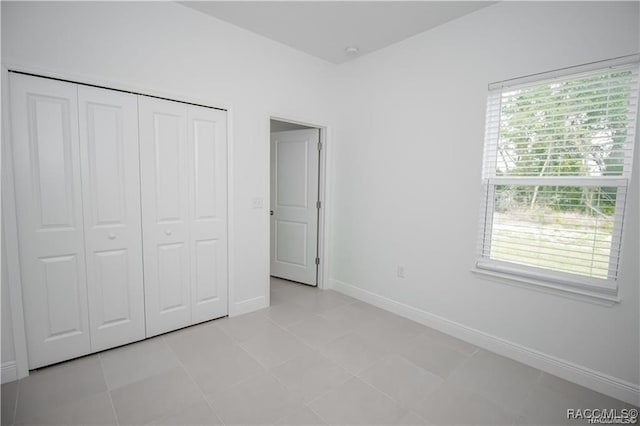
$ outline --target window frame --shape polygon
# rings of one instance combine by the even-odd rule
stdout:
[[[618,279],[622,254],[624,221],[629,220],[625,213],[631,180],[634,156],[633,152],[638,139],[638,104],[636,103],[632,121],[630,150],[625,154],[630,156],[628,171],[624,170],[620,176],[560,176],[556,177],[544,176],[498,176],[496,172],[499,132],[502,117],[500,103],[503,91],[513,90],[523,86],[532,86],[548,84],[555,79],[580,78],[580,74],[621,67],[633,67],[635,73],[639,70],[640,54],[629,56],[546,72],[490,84],[487,99],[487,104],[482,172],[482,196],[479,229],[478,248],[473,272],[520,284],[532,285],[542,289],[550,290],[614,302],[618,302]],[[622,192],[623,196],[616,197],[612,236],[617,236],[611,243],[611,250],[618,250],[618,255],[609,254],[609,272],[615,267],[615,276],[604,279],[520,264],[513,262],[491,259],[489,255],[493,241],[493,222],[495,211],[495,190],[498,185],[555,185],[583,187],[589,186],[600,187],[616,187],[618,196]],[[638,83],[631,90],[632,95],[638,95]]]

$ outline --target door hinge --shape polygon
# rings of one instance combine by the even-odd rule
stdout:
[[[321,201],[317,201],[316,204],[316,208],[319,209],[321,208]]]
[[[318,265],[320,264],[320,259],[321,258],[317,257],[315,259],[315,264]]]
[[[318,150],[321,151],[322,149],[322,142],[320,141],[318,141]]]

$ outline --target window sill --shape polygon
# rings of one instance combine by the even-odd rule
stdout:
[[[620,298],[615,295],[604,294],[583,289],[568,286],[544,280],[521,276],[511,273],[502,272],[483,268],[475,267],[470,270],[482,278],[508,285],[529,289],[581,301],[588,302],[604,306],[613,306],[620,302]]]

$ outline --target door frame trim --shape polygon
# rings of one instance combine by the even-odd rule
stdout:
[[[274,113],[268,115],[266,122],[267,130],[267,145],[271,150],[271,133],[270,126],[271,120],[275,120],[319,129],[321,146],[320,152],[319,175],[319,189],[318,196],[322,206],[319,213],[318,222],[318,255],[320,258],[320,264],[318,270],[317,288],[324,290],[330,288],[329,277],[329,226],[329,212],[331,208],[331,189],[330,181],[331,175],[327,166],[331,157],[331,143],[326,143],[331,140],[330,136],[332,129],[329,125],[320,123],[310,120],[295,118],[286,114],[278,114]],[[267,200],[271,200],[271,193],[270,182],[271,170],[270,155],[267,160],[268,177],[266,185]],[[267,215],[266,225],[268,230],[267,249],[269,263],[271,256],[270,242],[271,238],[270,231],[270,220]],[[270,292],[266,291],[267,296],[268,306],[270,305]],[[267,289],[270,289],[270,282],[267,280]]]
[[[2,140],[0,157],[2,198],[2,228],[0,235],[6,253],[8,286],[14,343],[17,380],[29,376],[29,367],[26,336],[24,310],[22,298],[22,286],[17,226],[12,147],[10,142],[9,95],[9,72],[13,71],[25,73],[40,77],[64,80],[77,83],[162,98],[226,110],[227,124],[227,255],[228,281],[227,312],[230,317],[238,310],[234,303],[235,285],[235,273],[232,267],[235,262],[234,217],[233,121],[233,106],[228,102],[195,97],[175,92],[161,91],[153,88],[116,80],[108,80],[98,76],[87,74],[76,74],[63,70],[57,70],[7,59],[0,66],[2,90],[1,97],[2,114],[1,127]]]
[[[1,229],[3,246],[0,250],[5,249],[9,299],[9,306],[11,313],[15,361],[17,380],[29,375],[26,336],[22,295],[22,287],[16,212],[15,191],[12,144],[10,142],[10,126],[9,111],[10,107],[9,96],[9,68],[3,64],[2,69],[2,142],[1,152],[2,162],[2,231]]]

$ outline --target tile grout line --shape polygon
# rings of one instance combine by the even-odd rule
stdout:
[[[316,352],[316,349],[301,339],[292,332],[283,326],[277,323],[270,318],[265,311],[264,319],[287,334],[288,335],[309,349]],[[229,337],[240,347],[249,355],[261,365],[262,365],[266,368],[269,368],[262,363],[254,357],[242,346],[242,342],[235,338],[224,330],[222,329],[220,330]],[[279,366],[289,361],[295,357],[289,359],[278,365],[274,366],[274,368]],[[294,324],[298,324],[308,319],[309,318],[298,321]],[[246,341],[253,339],[254,336],[250,338],[245,340]],[[312,315],[320,316],[316,314],[312,314]]]
[[[392,401],[403,411],[405,411],[403,415],[413,413],[422,419],[427,420],[422,416],[414,411],[410,406],[400,401],[388,394],[383,390],[378,388],[362,379],[358,376],[381,360],[389,358],[393,355],[388,353],[384,355],[379,359],[355,374],[347,370],[343,367],[323,354],[320,349],[311,348],[319,355],[334,363],[351,375],[348,379],[334,387],[322,393],[311,400],[303,404],[324,421],[328,423],[322,416],[313,409],[310,405],[338,387],[355,378],[373,390],[387,397]],[[459,368],[471,359],[480,349],[476,347],[472,353],[467,354],[452,346],[443,342],[437,342],[465,356],[465,361],[455,369]],[[359,301],[356,300],[350,303],[345,303],[319,313],[315,313],[315,315],[330,321],[331,320],[322,315],[329,313],[333,310],[346,306],[351,306]],[[441,378],[443,382],[436,388],[440,388],[446,381],[449,375],[445,378]],[[415,364],[403,356],[402,352],[397,354],[412,364]],[[344,337],[344,335],[331,340],[328,344]],[[421,332],[411,340],[417,340],[423,333]],[[434,373],[424,369],[419,366],[415,366],[421,369],[438,376]],[[350,332],[357,332],[358,327]],[[373,306],[364,302],[367,306]]]
[[[529,399],[533,393],[535,389],[539,386],[543,376],[544,372],[539,370],[538,375],[530,386],[527,392],[522,401],[522,407],[518,410],[517,414],[522,418],[526,420],[528,416],[525,411],[525,408]]]
[[[269,318],[268,317],[269,320],[288,335],[292,337],[297,341],[312,351],[315,351],[316,349],[306,342],[301,339],[291,331],[284,327],[279,325]],[[306,319],[298,322],[295,324],[299,324],[305,321]],[[280,364],[281,365],[285,363]],[[289,361],[284,361],[287,362]]]
[[[474,345],[475,349],[471,352],[467,353],[446,341],[441,341],[433,338],[429,335],[421,332],[419,334],[431,339],[436,343],[444,346],[464,356],[465,360],[459,365],[448,373],[446,377],[441,377],[444,381],[436,388],[440,388],[446,384],[455,385],[450,379],[450,377],[454,372],[470,362],[472,358],[482,351],[482,349]],[[542,376],[543,372],[539,370],[539,374],[534,382],[529,388],[526,395],[523,399],[523,404],[528,399]],[[364,369],[356,374],[355,377],[396,401],[395,399],[381,390],[363,380],[359,375],[363,373],[366,369]],[[403,352],[398,353],[401,357],[417,367],[422,369],[432,374],[436,374],[417,365],[407,358],[405,357]],[[510,413],[522,418],[526,418],[525,414],[522,409]],[[479,395],[473,392],[479,397],[486,401],[491,402],[482,395]],[[455,339],[456,338],[443,332],[443,334],[447,337]],[[401,318],[405,318],[392,312],[388,312]],[[373,306],[366,302],[359,301],[369,306]],[[408,406],[409,411],[413,412],[415,411]],[[431,329],[433,328],[430,327],[420,324],[424,327]],[[382,359],[387,358],[388,354],[381,358]],[[412,340],[417,340],[418,336]],[[376,363],[370,365],[367,369]],[[357,299],[354,303],[358,303]]]
[[[220,329],[221,333],[222,332],[230,338],[236,346],[237,346],[243,351],[252,359],[265,369],[268,370],[278,367],[288,362],[297,357],[297,355],[280,363],[272,367],[268,366],[262,362],[249,352],[242,344],[258,336],[253,336],[243,341],[239,341],[224,330]],[[292,333],[276,323],[265,314],[264,319],[272,324],[269,324],[279,329],[309,349],[312,350],[314,349],[308,345]]]
[[[323,392],[309,401],[307,402],[302,399],[302,405],[310,410],[326,424],[330,424],[327,420],[309,406],[309,404],[330,392],[355,377],[353,374],[321,353],[320,349],[316,349],[302,340],[292,332],[283,326],[277,323],[266,314],[265,315],[265,319],[303,345],[313,353],[321,357],[326,359],[333,364],[347,373],[349,377],[335,386]],[[268,367],[256,359],[257,362],[264,366],[268,375],[276,380],[285,390],[290,391],[289,387],[273,372],[273,369],[277,368],[303,355],[302,354],[293,357],[273,367]],[[287,417],[292,412],[289,412],[280,417],[276,422],[280,421]],[[236,343],[250,356],[255,359],[239,342]],[[306,318],[289,325],[290,326],[301,323],[309,318]],[[312,316],[317,316],[323,318],[319,313],[313,313]],[[334,308],[348,305],[344,304],[334,307]],[[300,307],[304,309],[301,305]]]
[[[356,376],[352,375],[346,379],[333,388],[327,390],[321,393],[307,402],[304,402],[304,405],[308,406],[323,397],[336,388],[343,385],[354,378],[358,378]],[[348,372],[348,374],[352,374],[350,373]]]
[[[104,381],[107,392],[112,410],[116,423],[116,425],[120,426],[120,422],[117,413],[115,409],[115,405],[112,398],[111,391],[107,382],[103,364],[102,354],[98,354],[98,356],[102,377]]]
[[[305,404],[306,409],[307,408],[319,418],[327,425],[328,425],[332,424],[320,414],[311,407],[309,405]]]
[[[200,392],[205,403],[211,410],[222,425],[226,425],[223,419],[222,419],[211,405],[204,391],[201,387],[193,377],[177,354],[173,348],[166,340],[164,336],[162,336],[163,342],[175,357],[176,361],[196,387]],[[168,414],[155,420],[160,420],[169,416],[171,414]]]
[[[292,393],[293,393],[289,388],[281,379],[277,377],[273,371],[269,370],[268,369],[267,374],[276,380],[287,392]],[[291,411],[287,411],[284,415],[277,419],[274,423],[277,423],[284,419],[290,414],[291,414]],[[305,399],[302,399],[302,403],[303,407],[305,405],[304,400]]]
[[[459,340],[475,348],[471,353],[467,353],[451,344],[446,341],[438,340],[438,338],[433,337],[428,334],[422,334],[426,337],[436,343],[445,346],[450,349],[451,349],[468,358],[475,356],[478,352],[482,350],[481,348],[477,346],[461,340],[454,337],[445,333],[441,333],[445,336],[452,339]],[[432,330],[439,331],[427,326],[422,326]]]
[[[275,374],[272,370],[281,366],[285,364],[302,355],[297,355],[283,362],[272,367],[267,366],[255,357],[244,348],[239,342],[235,342],[241,350],[242,350],[264,368],[264,373],[273,378],[282,386],[289,392],[289,387],[279,378]],[[267,316],[265,316],[265,320],[272,322],[274,326],[286,332],[305,346],[309,349],[313,351],[313,348],[309,347],[305,342],[303,342],[294,335],[283,328],[274,322]],[[255,375],[248,378],[244,379],[237,383],[231,386],[235,386],[255,376]],[[276,421],[278,421],[285,417],[286,415],[281,418]]]
[[[357,379],[364,384],[375,391],[376,391],[382,394],[387,397],[392,401],[400,408],[407,411],[407,412],[413,410],[409,406],[396,399],[396,398],[388,394],[384,391],[367,382],[361,378],[360,378],[356,376],[356,380]]]
[[[234,345],[235,344],[252,359],[260,365],[265,371],[265,372],[270,373],[272,368],[275,368],[288,362],[297,357],[295,356],[282,362],[273,367],[268,366],[248,351],[242,344],[243,342],[238,341],[234,341]],[[265,320],[272,322],[275,327],[280,327],[269,319],[269,318],[265,316]],[[250,340],[258,336],[254,336],[245,340],[245,342]],[[239,382],[238,383],[244,382],[244,379]]]
[[[302,403],[328,425],[330,423],[325,419],[309,405],[318,400],[340,386],[355,378],[364,383],[375,391],[377,391],[391,399],[397,406],[409,412],[414,412],[411,408],[402,403],[386,393],[361,379],[358,375],[351,372],[324,354],[321,348],[316,349],[307,344],[308,347],[311,348],[314,353],[319,356],[326,359],[347,373],[350,377],[313,398],[310,401]],[[331,312],[331,311],[358,303],[357,299],[350,302],[347,302],[319,312],[315,312],[311,314],[331,322],[330,319],[323,316],[323,315]],[[376,361],[375,361],[365,368],[364,368],[357,374],[360,374],[367,369],[370,368],[382,359],[388,358],[392,354],[386,354]],[[352,332],[356,332],[361,327],[357,327],[353,330],[352,330],[346,334],[337,337],[328,342],[324,346],[340,339]],[[267,316],[267,319],[293,336],[297,338],[297,336],[287,329],[274,322],[272,319]],[[289,326],[289,327],[304,321],[305,320],[301,320]],[[283,362],[279,365],[283,365],[291,360]],[[362,302],[369,306],[373,306],[364,302]],[[459,352],[456,348],[450,348],[455,350]],[[477,347],[473,354],[479,349]],[[413,340],[417,339],[419,337],[416,336]],[[469,354],[468,358],[472,357]],[[362,327],[366,325],[363,323]],[[384,322],[384,319],[380,320]],[[276,375],[276,379],[279,381]],[[418,416],[423,417],[418,414]]]
[[[440,376],[434,372],[417,365],[408,359],[404,357],[402,353],[391,353],[386,355],[366,369],[360,372],[359,374],[363,373],[367,370],[373,367],[375,364],[384,360],[388,360],[393,357],[397,356],[401,358],[415,367],[441,380],[441,382],[435,387],[433,391],[424,396],[425,397],[418,400],[423,401],[428,398],[445,384],[447,379]],[[404,403],[399,400],[373,384],[368,382],[364,378],[359,375],[355,375],[359,380],[376,390],[387,396],[400,405],[406,407],[410,411],[415,412],[412,406]],[[425,417],[417,413],[421,418]]]
[[[413,407],[408,404],[402,402],[387,393],[383,390],[368,382],[359,376],[354,376],[359,380],[366,385],[386,396],[396,403],[399,407],[407,410],[407,413],[411,412],[417,415],[425,421],[429,420],[422,415],[416,412]],[[442,378],[434,373],[427,370],[421,367],[417,366],[416,367],[429,373],[437,377],[442,379],[442,383],[439,384],[433,391],[422,398],[418,401],[424,401],[441,387],[445,384],[445,379]],[[391,354],[382,359],[387,359],[394,354]],[[407,361],[409,362],[411,361],[407,360],[399,354],[397,354]]]
[[[444,385],[448,385],[473,395],[485,402],[490,404],[508,414],[514,415],[516,420],[520,417],[526,419],[526,417],[522,411],[522,408],[518,410],[514,410],[506,409],[494,402],[483,394],[463,387],[451,380],[451,377],[455,371],[460,369],[470,362],[471,362],[472,358],[483,351],[493,355],[492,352],[478,348],[459,365],[450,372],[439,387],[443,387]],[[538,375],[531,386],[523,400],[523,406],[533,389],[539,381],[543,373],[542,371],[538,371]],[[422,400],[426,400],[428,396],[427,397]]]
[[[330,392],[336,388],[342,385],[350,380],[355,377],[355,376],[343,367],[339,365],[319,352],[314,350],[312,353],[328,361],[333,365],[345,372],[349,377],[335,385],[308,401],[304,401],[304,397],[302,400],[302,405],[308,408],[316,414],[324,421],[326,420],[323,418],[310,407],[309,408],[309,404]],[[269,369],[269,373],[283,386],[289,391],[289,387],[272,371],[274,369]],[[277,368],[299,357],[305,355],[299,355],[273,368]],[[286,415],[279,419],[278,421],[286,417]]]
[[[12,425],[15,425],[16,420],[17,416],[17,412],[19,399],[21,387],[21,380],[18,380],[16,392],[16,398],[14,403],[14,407],[12,419]]]
[[[334,390],[339,387],[356,377],[349,372],[345,368],[345,371],[351,376],[344,380],[340,382],[336,385],[325,391],[308,401],[303,401],[303,405],[313,412],[315,414],[324,422],[328,425],[332,424],[319,413],[310,406],[314,402],[318,400]]]
[[[340,368],[351,374],[350,372],[340,365],[323,354],[320,348],[317,349],[304,341],[287,328],[277,323],[267,316],[266,319],[271,322],[277,327],[300,343],[305,346],[313,352],[335,364]],[[276,368],[296,358],[301,355],[298,355],[279,364],[273,367],[270,367],[271,369]],[[308,319],[308,318],[299,321],[295,323],[288,326],[287,327],[293,326],[294,324],[298,324]],[[332,342],[345,336],[343,335],[333,339],[327,344]],[[319,314],[311,314],[322,318]]]
[[[288,324],[284,325],[278,323],[270,317],[267,312],[266,316],[267,316],[271,321],[275,323],[279,326],[285,329],[296,325],[308,319],[309,319],[309,317],[298,319]],[[295,302],[284,302],[278,305],[272,305],[265,309],[269,309],[273,307],[280,306],[289,306],[289,307],[293,305],[294,307],[306,312],[303,306],[300,305]],[[311,317],[315,314],[311,313],[310,315]]]
[[[412,342],[417,340],[421,337],[426,337],[431,340],[438,345],[443,346],[463,356],[464,360],[457,366],[447,373],[446,377],[441,376],[435,372],[429,370],[417,364],[406,356],[407,349],[403,351],[396,353],[401,357],[413,365],[419,368],[437,376],[443,379],[443,384],[448,380],[452,373],[468,363],[480,350],[480,348],[476,348],[471,354],[467,354],[451,346],[433,339],[427,335],[421,334],[412,339]]]

